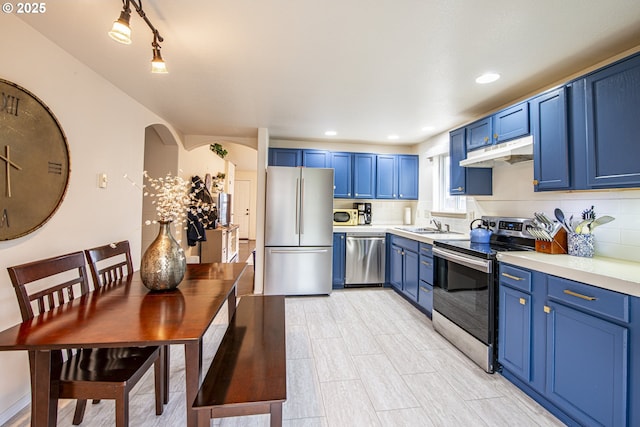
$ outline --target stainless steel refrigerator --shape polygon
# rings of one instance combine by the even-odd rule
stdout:
[[[267,167],[266,196],[265,237],[265,262],[264,295],[301,295],[328,294],[332,291],[333,197],[333,169],[285,167]]]

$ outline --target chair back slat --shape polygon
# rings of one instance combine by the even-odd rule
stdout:
[[[127,240],[116,243],[85,250],[85,254],[89,265],[94,285],[94,289],[119,281],[133,272],[133,265],[130,250],[130,246]]]
[[[79,290],[79,296],[88,293],[89,288],[83,251],[55,257],[16,266],[9,267],[8,271],[19,303],[23,320],[27,320],[70,301],[76,297],[75,287]],[[34,300],[38,311],[34,313]]]

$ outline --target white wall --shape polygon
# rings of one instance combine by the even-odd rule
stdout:
[[[24,87],[36,95],[53,111],[67,136],[71,159],[71,170],[69,186],[64,200],[55,215],[40,229],[19,239],[0,242],[0,330],[21,322],[18,304],[6,268],[10,266],[125,239],[131,242],[135,265],[139,265],[142,204],[141,192],[122,177],[126,173],[133,176],[140,176],[143,165],[145,128],[151,124],[165,122],[12,15],[3,14],[0,30],[1,77]],[[26,352],[0,352],[0,424],[4,422],[27,402],[29,391],[29,371]],[[97,188],[97,174],[107,173],[109,181],[107,190]]]

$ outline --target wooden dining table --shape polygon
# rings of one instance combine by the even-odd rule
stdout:
[[[191,407],[201,383],[203,336],[222,307],[228,302],[229,321],[236,309],[236,285],[247,264],[243,263],[212,263],[208,264],[188,264],[184,279],[175,290],[162,292],[151,292],[143,285],[138,271],[128,276],[122,282],[93,291],[62,306],[0,332],[0,351],[26,350],[35,352],[35,367],[31,393],[34,418],[31,426],[55,426],[58,398],[50,382],[52,363],[52,350],[74,348],[94,348],[183,344],[185,351],[185,361],[187,426],[197,426],[197,416]]]

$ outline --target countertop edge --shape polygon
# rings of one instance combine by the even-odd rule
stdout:
[[[640,263],[603,257],[585,258],[566,255],[553,255],[536,252],[505,252],[497,254],[499,261],[534,270],[544,273],[592,285],[601,288],[633,296],[640,297]]]

